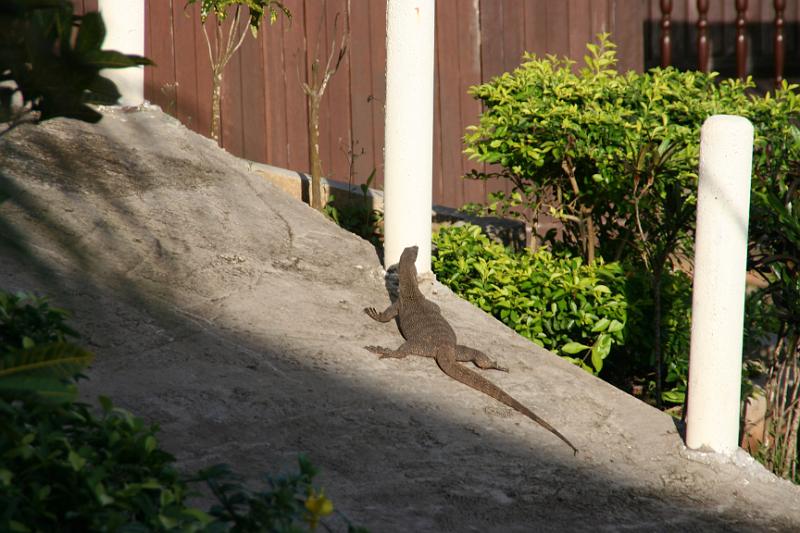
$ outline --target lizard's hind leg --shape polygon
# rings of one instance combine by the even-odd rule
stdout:
[[[463,345],[456,345],[456,359],[461,362],[473,362],[478,367],[482,369],[493,369],[501,371],[508,372],[508,368],[501,366],[495,361],[491,359],[482,351]]]

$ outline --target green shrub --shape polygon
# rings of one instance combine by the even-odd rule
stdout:
[[[126,531],[152,531],[181,526],[196,532],[212,519],[200,511],[187,508],[184,503],[187,487],[172,466],[173,457],[158,448],[154,428],[126,412],[113,408],[105,398],[102,416],[97,417],[84,404],[72,403],[56,406],[34,401],[0,401],[0,412],[4,422],[0,435],[0,480],[4,494],[0,516],[0,530],[9,531],[117,531],[124,527]]]
[[[374,169],[368,177],[365,184],[359,184],[360,197],[355,198],[351,197],[344,201],[338,201],[332,194],[322,211],[339,226],[359,236],[368,241],[382,254],[383,232],[382,227],[383,213],[372,206],[372,200],[369,195],[369,189],[373,182],[376,174]],[[351,196],[353,191],[352,184],[349,184]]]
[[[621,267],[617,263],[604,264],[601,260],[587,266],[578,257],[558,257],[545,250],[515,253],[488,239],[477,226],[469,225],[444,227],[434,237],[435,251],[432,264],[438,279],[457,293],[537,344],[559,354],[590,372],[599,373],[613,346],[623,344],[623,331],[626,321],[626,303],[623,295],[624,281]]]
[[[718,113],[740,114],[751,118],[757,126],[756,145],[762,148],[767,138],[785,130],[786,119],[777,118],[774,107],[790,114],[797,111],[796,99],[783,94],[780,105],[747,95],[752,81],[716,80],[716,74],[678,71],[672,68],[652,70],[646,73],[617,73],[615,46],[606,35],[600,35],[598,44],[589,44],[585,67],[575,72],[572,60],[526,55],[520,67],[469,90],[485,106],[478,125],[467,128],[465,152],[473,159],[502,166],[498,172],[473,172],[469,177],[481,179],[502,178],[511,181],[513,198],[499,192],[489,205],[491,212],[515,203],[528,208],[534,227],[541,212],[552,214],[564,223],[566,234],[562,237],[573,252],[586,256],[590,240],[597,246],[596,253],[608,261],[629,259],[652,262],[662,245],[650,241],[661,238],[692,249],[688,231],[693,222],[699,146],[699,131],[705,118]],[[545,237],[552,246],[560,246],[554,234]]]
[[[100,397],[101,414],[84,404],[75,402],[75,382],[93,355],[68,341],[77,334],[65,324],[66,312],[50,306],[47,300],[24,294],[12,295],[0,290],[0,474],[0,531],[127,532],[167,531],[202,532],[310,531],[334,511],[331,501],[312,485],[316,470],[301,456],[299,473],[278,478],[267,477],[267,489],[252,493],[224,464],[212,467],[185,481],[175,469],[173,457],[159,447],[156,437],[157,426],[147,425],[142,419],[114,406],[108,398]],[[186,499],[190,492],[190,482],[205,482],[221,503],[207,512],[187,506]],[[348,523],[348,531],[362,531]]]
[[[797,215],[790,213],[800,159],[800,101],[795,86],[784,83],[778,92],[756,95],[752,81],[718,80],[715,73],[683,72],[671,68],[621,74],[616,69],[615,45],[602,34],[597,44],[589,44],[584,68],[577,70],[571,60],[527,55],[519,68],[470,89],[485,107],[478,124],[467,129],[465,152],[479,161],[492,164],[490,172],[474,172],[468,177],[480,179],[503,178],[511,183],[511,193],[495,193],[483,210],[489,213],[522,217],[538,233],[538,218],[544,212],[563,222],[563,232],[542,237],[553,250],[565,249],[572,255],[623,262],[640,289],[628,293],[632,344],[625,350],[628,368],[635,368],[653,384],[657,404],[681,401],[688,349],[689,314],[669,307],[690,308],[690,284],[680,281],[682,265],[692,256],[700,127],[708,116],[725,113],[745,116],[754,123],[753,202],[751,221],[751,265],[764,271],[773,287],[782,276],[788,281],[770,292],[790,292],[795,253],[768,254],[764,250],[785,249]]]
[[[649,273],[629,264],[625,266],[626,274],[625,296],[628,303],[626,324],[624,332],[626,343],[617,352],[604,377],[620,388],[629,392],[636,390],[637,386],[642,386],[641,398],[654,404],[656,392],[654,370],[656,365],[654,344],[655,340],[653,319],[654,305],[651,287],[652,280]],[[665,369],[662,399],[666,404],[683,404],[688,380],[688,360],[690,340],[691,304],[691,277],[683,271],[670,271],[665,273],[662,280],[661,295],[662,318],[660,335]]]

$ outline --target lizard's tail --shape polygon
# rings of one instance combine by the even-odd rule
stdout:
[[[544,420],[504,391],[481,375],[458,363],[455,358],[455,352],[444,349],[435,358],[438,365],[445,374],[458,381],[488,395],[506,405],[520,412],[562,440],[577,454],[578,450],[566,437]]]

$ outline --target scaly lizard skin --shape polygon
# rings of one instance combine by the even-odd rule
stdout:
[[[380,313],[371,307],[364,309],[365,313],[378,322],[388,322],[396,317],[400,331],[406,342],[395,350],[377,346],[365,346],[367,350],[380,355],[380,358],[403,358],[411,354],[434,358],[443,372],[452,378],[490,396],[525,415],[558,437],[577,453],[578,449],[556,429],[515,399],[479,374],[458,363],[472,362],[481,369],[508,370],[500,366],[481,351],[458,344],[453,329],[441,314],[439,307],[425,298],[418,287],[415,263],[418,251],[416,246],[404,248],[398,265],[399,283],[399,295],[396,301],[384,311]]]

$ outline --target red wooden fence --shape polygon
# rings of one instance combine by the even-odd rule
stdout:
[[[273,26],[265,24],[257,39],[248,37],[225,71],[222,110],[222,145],[236,156],[304,172],[309,171],[306,100],[299,81],[305,80],[318,41],[322,58],[334,38],[333,23],[338,12],[351,33],[350,49],[338,73],[332,78],[324,97],[321,115],[321,149],[324,176],[346,182],[350,173],[348,150],[356,154],[353,170],[356,184],[364,181],[374,167],[377,172],[376,186],[382,185],[382,169],[385,48],[385,2],[381,0],[285,0],[293,16],[291,24],[282,18]],[[466,93],[468,88],[518,66],[525,50],[541,55],[549,53],[581,59],[586,46],[599,32],[609,31],[618,45],[621,68],[642,70],[643,61],[642,25],[647,6],[639,0],[436,0],[436,66],[434,146],[434,202],[458,208],[466,202],[484,200],[488,191],[503,187],[503,183],[466,181],[460,177],[477,165],[462,155],[465,126],[477,123],[481,106]],[[146,55],[157,63],[145,71],[145,97],[199,133],[209,135],[211,79],[208,55],[196,5],[184,10],[185,0],[146,0]],[[75,0],[77,8],[90,7],[97,1]]]
[[[373,0],[291,0],[285,3],[293,15],[292,23],[282,19],[272,27],[264,27],[257,40],[249,38],[225,72],[222,144],[227,150],[242,157],[300,171],[308,171],[307,110],[299,79],[304,80],[319,38],[320,54],[324,57],[333,38],[333,20],[341,12],[352,36],[348,55],[326,91],[321,114],[321,151],[325,176],[346,182],[350,172],[348,150],[356,154],[353,171],[357,182],[361,182],[376,168],[378,185],[382,184],[383,121],[385,50],[385,2]],[[467,94],[468,87],[518,66],[523,50],[582,58],[585,46],[599,31],[615,31],[625,66],[642,68],[641,28],[636,24],[617,29],[612,21],[628,19],[640,1],[571,0],[563,2],[504,0],[437,0],[434,157],[434,202],[455,207],[469,201],[483,201],[487,192],[503,185],[462,180],[460,176],[476,166],[462,155],[465,126],[477,122],[481,106]],[[172,113],[195,131],[209,133],[210,94],[210,70],[197,10],[184,11],[184,0],[147,0],[147,53],[158,65],[146,74],[146,97]]]
[[[684,69],[707,68],[731,77],[745,73],[770,81],[777,75],[800,78],[800,0],[436,0],[436,53],[434,151],[434,202],[455,207],[471,201],[484,201],[486,193],[504,185],[460,179],[477,164],[464,158],[462,139],[466,126],[477,122],[481,106],[467,94],[467,88],[518,66],[523,50],[541,55],[549,53],[580,60],[587,44],[600,31],[609,31],[618,46],[621,70],[638,70],[668,63]],[[352,38],[348,55],[326,91],[321,114],[321,151],[325,176],[346,182],[351,172],[347,151],[355,154],[353,169],[356,184],[364,181],[374,167],[377,171],[376,186],[382,183],[385,40],[385,0],[285,0],[294,17],[291,23],[281,18],[272,28],[266,23],[256,40],[249,37],[226,69],[222,115],[222,144],[232,154],[303,172],[308,172],[307,104],[300,83],[305,79],[318,42],[321,57],[325,57],[332,39],[335,14],[341,14],[339,27],[348,26]],[[146,55],[157,63],[145,71],[145,96],[197,132],[209,135],[211,86],[210,67],[197,6],[184,10],[185,0],[141,0],[146,2]],[[77,11],[97,9],[97,0],[73,0]]]

